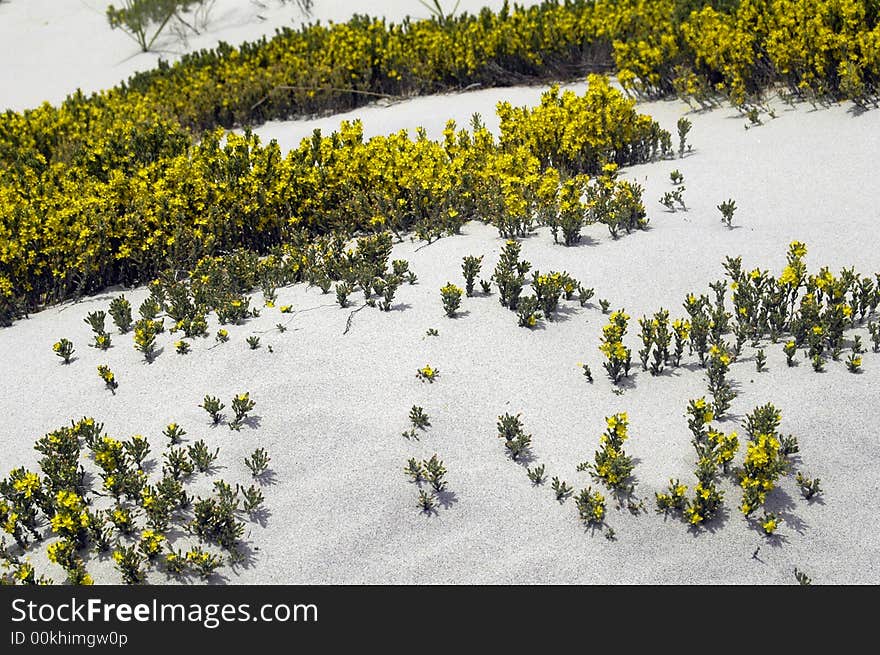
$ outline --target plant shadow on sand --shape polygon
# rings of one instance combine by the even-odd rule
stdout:
[[[508,458],[521,466],[526,467],[535,462],[537,458],[530,448],[526,448],[515,459],[508,453]]]
[[[712,519],[698,526],[688,525],[688,531],[696,538],[706,532],[713,534],[724,528],[730,518],[730,511],[723,503]]]
[[[271,510],[266,507],[262,507],[248,513],[249,517],[263,528],[267,527],[268,521],[272,514]]]
[[[553,319],[548,321],[551,323],[563,323],[569,321],[573,317],[580,313],[577,308],[560,304],[553,314]]]
[[[445,491],[436,492],[435,495],[439,506],[444,509],[449,509],[455,504],[459,502],[457,495],[454,491],[444,490]]]
[[[277,478],[276,474],[273,469],[268,469],[253,478],[262,486],[274,486],[277,482]]]
[[[804,535],[809,526],[801,517],[794,513],[797,504],[786,491],[777,486],[768,496],[764,504],[766,510],[778,515],[782,520],[783,525],[789,527],[801,535]]]
[[[242,424],[247,426],[252,429],[256,429],[260,427],[262,420],[262,416],[258,415],[251,415],[242,420]]]

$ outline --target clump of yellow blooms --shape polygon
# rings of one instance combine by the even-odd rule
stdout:
[[[603,365],[613,383],[617,384],[622,376],[628,376],[631,363],[631,350],[623,345],[622,339],[626,332],[628,323],[629,317],[622,309],[611,313],[608,324],[603,327],[603,333],[599,349],[605,356],[607,360]]]
[[[670,479],[666,492],[655,492],[655,499],[658,512],[667,513],[671,511],[683,511],[687,505],[687,486],[683,484],[677,479]]]
[[[606,430],[600,438],[600,449],[594,453],[594,461],[581,463],[578,467],[578,471],[590,471],[594,478],[600,480],[610,489],[616,491],[624,491],[629,489],[628,484],[634,465],[631,458],[623,451],[623,443],[628,439],[628,418],[627,413],[621,412],[606,418]]]
[[[84,543],[85,537],[85,530],[89,527],[90,519],[83,498],[73,491],[61,490],[55,495],[55,513],[52,517],[50,522],[53,532],[74,543]]]
[[[591,486],[582,490],[579,495],[575,497],[576,504],[579,516],[587,525],[597,525],[603,523],[606,512],[606,508],[605,497],[598,491],[593,491]]]
[[[99,377],[104,381],[106,387],[115,393],[115,389],[118,388],[118,383],[113,372],[105,365],[99,365],[97,369]]]
[[[142,532],[140,541],[138,547],[142,554],[149,559],[152,559],[160,553],[165,536],[151,529],[147,529]]]
[[[435,368],[428,364],[425,365],[425,366],[417,370],[416,377],[424,381],[433,382],[439,374],[439,369]]]
[[[742,473],[740,477],[740,485],[743,490],[743,500],[740,507],[742,513],[748,516],[765,502],[767,493],[775,487],[775,482],[780,473],[784,470],[784,463],[780,454],[780,442],[773,434],[760,434],[747,444],[747,450]]]

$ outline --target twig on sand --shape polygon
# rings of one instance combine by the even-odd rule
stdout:
[[[265,102],[274,93],[280,90],[301,91],[324,92],[349,93],[399,101],[406,100],[405,96],[349,88],[329,87],[312,86],[290,85],[280,85],[275,87],[271,90],[251,107],[250,110],[252,112]]]
[[[346,322],[346,326],[343,335],[347,334],[351,327],[354,314],[355,314],[363,309],[368,305],[365,304],[360,307],[350,312]]]

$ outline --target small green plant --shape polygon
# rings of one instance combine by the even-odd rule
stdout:
[[[628,418],[625,412],[606,417],[606,431],[600,438],[600,449],[595,452],[593,462],[584,462],[578,465],[577,471],[589,471],[595,479],[600,480],[610,489],[614,491],[623,491],[629,487],[628,483],[634,466],[632,459],[624,452],[623,443],[628,439]]]
[[[476,278],[480,273],[483,256],[476,256],[468,255],[463,258],[462,267],[462,271],[465,281],[465,291],[467,296],[470,297],[474,294],[474,287]]]
[[[218,398],[208,395],[206,395],[203,401],[202,405],[200,405],[211,417],[213,424],[219,424],[222,418],[221,411],[226,407]]]
[[[452,9],[447,13],[442,7],[439,0],[419,0],[419,3],[423,5],[432,15],[441,24],[450,22],[458,8],[460,0],[457,1]]]
[[[425,479],[425,472],[423,468],[422,463],[414,458],[410,458],[407,462],[407,464],[404,470],[405,474],[411,478],[413,482],[417,483]]]
[[[683,199],[684,186],[678,186],[677,188],[671,191],[667,191],[659,200],[659,202],[672,212],[676,212],[676,204],[680,206],[682,210],[686,211],[687,209],[686,205]]]
[[[521,456],[529,451],[531,443],[531,435],[524,432],[522,423],[520,419],[520,414],[512,415],[506,413],[498,417],[497,426],[498,436],[505,440],[505,447],[513,460],[517,461]]]
[[[170,24],[197,31],[191,24],[180,16],[193,5],[202,6],[206,0],[121,0],[122,4],[119,8],[111,4],[106,8],[106,16],[111,29],[120,29],[137,43],[143,52],[148,52],[160,35]]]
[[[436,508],[436,502],[433,497],[424,490],[420,488],[418,496],[418,501],[417,506],[425,513],[432,513]]]
[[[221,556],[204,551],[201,546],[195,546],[186,553],[185,558],[188,565],[199,575],[201,579],[206,580],[223,564],[223,559]]]
[[[92,346],[100,350],[108,350],[111,345],[111,338],[109,334],[105,333],[99,334],[94,334],[94,342]]]
[[[491,292],[491,282],[483,279],[480,279],[480,286],[483,294],[488,296]]]
[[[212,452],[207,446],[204,440],[199,440],[187,447],[188,455],[196,470],[202,473],[206,472],[211,469],[219,454],[219,447]]]
[[[812,585],[812,579],[804,572],[796,567],[795,566],[794,572],[795,578],[800,586],[808,586]]]
[[[260,346],[260,336],[253,335],[246,338],[246,342],[251,350],[257,350]]]
[[[813,355],[812,360],[811,360],[814,371],[818,373],[824,371],[824,360],[821,354],[817,353]]]
[[[135,526],[134,517],[130,509],[117,504],[114,508],[107,510],[107,519],[122,535],[130,535],[134,532]]]
[[[558,272],[550,272],[546,274],[542,274],[538,271],[534,271],[531,286],[535,293],[540,308],[543,314],[548,320],[552,321],[558,306],[559,299],[564,291],[567,282],[570,286],[569,288],[573,291],[574,285],[568,278],[567,274],[563,274]]]
[[[532,468],[527,468],[527,474],[531,482],[535,485],[539,485],[543,484],[546,479],[545,472],[545,467],[542,463],[542,465]]]
[[[448,282],[445,286],[441,288],[441,298],[445,313],[449,317],[454,317],[461,303],[462,289]]]
[[[143,435],[134,435],[122,444],[125,451],[138,468],[141,469],[144,460],[150,452],[150,448],[148,440]]]
[[[163,435],[168,439],[169,445],[174,446],[181,442],[183,437],[186,433],[177,423],[169,423],[163,431]],[[209,397],[206,397],[206,404]],[[221,406],[217,411],[218,411],[223,408]]]
[[[687,490],[687,486],[683,484],[677,479],[670,479],[666,492],[655,492],[655,496],[657,512],[668,513],[674,511],[683,512],[687,504],[687,500],[686,496]]]
[[[728,228],[732,228],[732,220],[736,207],[735,201],[731,199],[723,202],[716,207],[722,213],[722,221]]]
[[[624,345],[622,340],[627,328],[629,317],[623,310],[617,310],[610,315],[608,324],[603,327],[603,333],[599,349],[606,358],[603,365],[613,384],[618,385],[622,377],[628,377],[631,365],[631,350]]]
[[[763,532],[766,536],[770,536],[774,534],[778,528],[781,521],[779,516],[776,514],[765,510],[763,517],[760,521],[760,525]]]
[[[109,308],[109,313],[113,321],[120,333],[124,334],[131,330],[133,323],[131,303],[126,299],[124,295],[112,299]]]
[[[184,447],[179,448],[169,447],[164,454],[163,474],[175,480],[180,480],[189,477],[194,471],[193,463],[190,459],[187,451]]]
[[[257,448],[249,458],[245,458],[244,462],[247,468],[250,470],[252,477],[258,478],[264,474],[268,469],[268,465],[271,460],[264,448]]]
[[[169,545],[168,550],[162,560],[163,565],[166,572],[177,577],[182,576],[187,570],[186,554],[181,550],[176,550]]]
[[[591,298],[594,296],[595,292],[593,288],[588,288],[578,285],[578,300],[581,307],[585,307]]]
[[[609,312],[610,305],[610,301],[609,301],[605,299],[599,299],[599,303],[601,310],[603,314],[608,314]]]
[[[92,331],[96,334],[102,334],[106,333],[105,327],[106,313],[100,310],[93,312],[89,312],[87,316],[84,320],[85,323],[91,327]]]
[[[789,367],[795,366],[794,358],[797,352],[797,343],[793,340],[789,340],[783,347],[783,351],[786,356],[786,362]]]
[[[342,309],[349,305],[349,301],[348,297],[353,289],[348,283],[344,282],[336,283],[335,289],[337,302]]]
[[[254,485],[251,485],[247,488],[239,486],[243,500],[243,510],[249,514],[252,514],[258,511],[264,501],[264,497],[260,488]]]
[[[670,172],[670,180],[673,185],[679,185],[684,181],[684,177],[678,169],[676,169]]]
[[[861,373],[862,359],[861,355],[852,352],[848,358],[846,362],[847,369],[852,373]]]
[[[577,365],[582,369],[584,377],[586,378],[589,383],[593,383],[593,376],[589,365],[585,363]]]
[[[508,240],[503,247],[497,264],[492,275],[493,280],[498,288],[500,303],[512,311],[516,311],[522,290],[526,282],[525,276],[531,268],[531,263],[519,259],[522,245],[518,242],[513,240]]]
[[[126,546],[120,545],[113,553],[113,558],[116,568],[122,575],[124,583],[130,585],[139,584],[145,581],[146,574],[141,567],[145,559],[138,551],[135,546]]]
[[[423,430],[431,425],[428,415],[424,411],[422,407],[416,406],[415,405],[410,409],[409,417],[413,428]]]
[[[161,306],[158,300],[152,295],[151,295],[142,302],[138,311],[142,320],[151,321],[156,319],[161,310]]]
[[[230,429],[239,430],[246,419],[247,415],[255,406],[255,401],[251,400],[249,396],[249,392],[236,395],[232,401],[231,407],[235,415],[234,419],[229,424]]]
[[[858,335],[854,335],[853,340],[852,349],[852,353],[857,354],[855,355],[863,354],[865,351],[861,341],[861,337]]]
[[[434,491],[438,493],[444,490],[447,483],[444,478],[447,471],[442,461],[438,457],[436,453],[428,460],[423,460],[422,465],[425,479],[432,487]]]
[[[801,472],[798,472],[796,476],[796,482],[804,498],[808,500],[812,499],[816,494],[820,494],[822,491],[819,478],[811,478],[805,475]]]
[[[53,345],[53,351],[58,357],[62,358],[64,364],[69,364],[72,356],[75,350],[72,342],[65,338],[62,338]]]
[[[421,380],[433,383],[435,379],[439,376],[440,370],[432,367],[428,363],[422,368],[418,369],[416,373],[416,377]]]
[[[868,323],[868,328],[870,335],[872,343],[872,348],[873,352],[880,352],[880,323],[873,321]]]
[[[396,292],[402,281],[402,277],[392,274],[383,279],[378,279],[374,284],[374,289],[376,293],[381,295],[382,299],[379,303],[379,307],[382,311],[391,312],[392,305]]]
[[[766,370],[766,355],[764,349],[759,349],[756,354],[755,360],[757,372],[762,372]]]
[[[115,391],[118,387],[118,382],[115,377],[114,373],[110,370],[108,366],[103,364],[98,366],[97,369],[99,377],[104,381],[106,388],[115,394]]]
[[[587,525],[599,525],[603,523],[606,511],[605,497],[598,491],[593,491],[591,487],[587,487],[581,491],[575,499],[575,501],[580,519],[584,521]]]
[[[722,340],[719,344],[710,345],[707,370],[708,388],[713,397],[714,413],[716,417],[720,418],[727,412],[737,395],[727,377],[728,370],[732,360]]]
[[[537,297],[533,295],[519,297],[516,312],[518,320],[518,325],[521,327],[534,328],[542,317],[542,313],[539,310],[540,303]]]
[[[189,353],[191,349],[189,342],[183,340],[179,340],[175,342],[175,350],[177,354],[184,355]]]
[[[556,500],[562,502],[573,492],[573,488],[565,482],[554,476],[552,479],[551,486],[555,494]]]
[[[145,318],[140,320],[135,324],[134,335],[134,342],[135,348],[143,354],[146,361],[150,362],[154,359],[155,355],[156,336],[160,330],[161,322]]]
[[[165,536],[151,529],[145,529],[141,534],[137,547],[140,553],[145,557],[147,561],[153,561],[161,551],[163,542],[165,542]]]
[[[679,140],[679,148],[678,146],[679,157],[683,157],[686,148],[688,151],[692,148],[686,144],[686,137],[692,127],[691,121],[685,117],[680,117],[677,122],[677,129]]]
[[[433,328],[429,328],[426,332],[426,336],[434,337],[439,336],[439,332],[438,330]]]

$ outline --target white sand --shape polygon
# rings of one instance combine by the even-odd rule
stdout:
[[[231,342],[212,349],[213,340],[198,340],[191,355],[177,356],[167,334],[159,338],[165,350],[152,365],[145,365],[127,336],[116,335],[108,353],[87,348],[86,312],[106,307],[115,292],[45,311],[0,331],[0,410],[6,418],[0,469],[36,464],[33,440],[72,419],[91,414],[118,438],[144,433],[158,454],[163,444],[161,429],[171,420],[221,450],[218,477],[246,481],[243,457],[259,445],[269,450],[276,481],[264,489],[270,514],[264,527],[252,524],[253,566],[224,574],[231,583],[793,583],[795,565],[821,583],[880,583],[880,535],[874,526],[880,503],[874,411],[880,401],[880,355],[866,353],[863,375],[848,374],[842,362],[829,362],[826,374],[816,375],[807,364],[786,368],[780,345],[767,346],[769,372],[756,374],[750,347],[731,369],[740,391],[731,411],[739,416],[768,401],[783,410],[782,430],[800,439],[800,468],[822,479],[823,499],[808,505],[788,477],[767,503],[784,517],[778,540],[768,541],[749,527],[738,512],[739,490],[725,481],[727,516],[695,534],[678,521],[610,509],[607,523],[618,533],[616,543],[583,529],[571,499],[560,506],[548,486],[533,488],[522,466],[508,460],[494,427],[498,414],[521,412],[538,461],[579,489],[591,482],[575,465],[593,456],[607,414],[627,410],[632,426],[627,449],[637,460],[638,493],[648,504],[671,476],[693,484],[694,454],[683,413],[688,400],[706,394],[704,375],[687,357],[685,367],[657,378],[637,372],[633,387],[617,397],[603,373],[597,338],[606,319],[596,308],[567,303],[559,321],[533,331],[516,327],[515,316],[500,306],[496,295],[464,299],[461,318],[444,317],[438,289],[448,280],[461,284],[460,261],[465,254],[485,254],[483,277],[490,275],[502,242],[492,227],[469,223],[463,234],[428,245],[400,243],[393,256],[409,259],[420,283],[401,287],[392,313],[366,308],[354,316],[351,333],[342,335],[349,311],[335,306],[333,296],[299,286],[279,290],[278,305],[293,303],[292,319],[271,308],[245,326],[230,328]],[[566,270],[634,317],[626,343],[637,350],[635,318],[662,305],[679,317],[684,295],[722,277],[724,255],[743,255],[744,264],[779,272],[790,240],[807,242],[809,268],[853,266],[864,274],[880,270],[875,156],[880,144],[880,113],[854,116],[843,106],[820,110],[778,108],[779,118],[747,131],[733,109],[690,115],[695,152],[684,159],[630,168],[625,175],[643,183],[652,229],[613,241],[603,226],[588,227],[585,246],[557,247],[545,230],[523,241],[524,256],[539,270]],[[463,123],[474,110],[488,116],[497,98],[532,103],[539,89],[505,89],[418,100],[361,112],[368,135],[425,123],[437,133],[440,117],[454,116]],[[402,473],[408,457],[425,458],[436,452],[447,464],[450,495],[436,516],[424,516],[415,506],[417,490]],[[237,432],[211,426],[199,405],[206,392],[227,399],[247,389],[255,400],[259,426]],[[689,212],[670,214],[657,202],[674,167],[684,173]],[[433,425],[417,442],[402,437],[411,405],[423,405]],[[675,101],[642,105],[670,131],[686,107]],[[288,145],[328,120],[262,128]],[[62,335],[75,341],[78,360],[63,367],[50,347]],[[115,397],[105,390],[94,369],[98,363],[109,363],[121,383]],[[730,196],[737,200],[734,231],[723,227],[715,205]],[[418,382],[414,371],[428,362],[442,371],[434,385]],[[89,563],[100,581],[119,580],[108,561]],[[261,350],[249,351],[244,337],[263,329]],[[575,364],[589,362],[597,381],[588,385]],[[127,293],[135,307],[146,295],[141,288]],[[210,479],[198,475],[196,487],[205,490]],[[271,329],[290,318],[284,334]],[[724,430],[740,429],[736,421],[726,421]],[[433,326],[441,336],[424,336]]]

